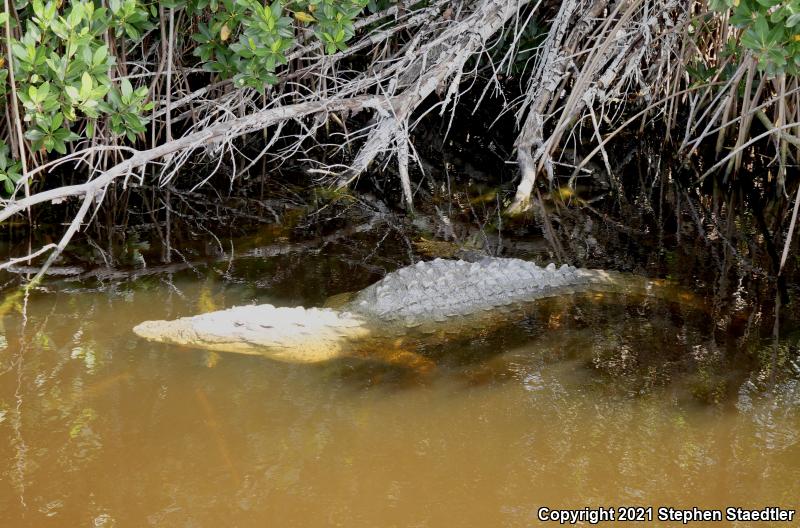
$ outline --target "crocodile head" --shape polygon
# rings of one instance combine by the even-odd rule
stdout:
[[[365,337],[369,334],[363,319],[353,314],[327,309],[309,308],[280,308],[269,305],[236,307],[226,310],[168,321],[145,321],[132,329],[140,337],[153,341],[207,350],[265,356],[276,360],[298,363],[311,363],[329,360],[347,354],[346,342]]]

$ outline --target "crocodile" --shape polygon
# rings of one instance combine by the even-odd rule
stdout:
[[[323,307],[277,307],[270,304],[240,306],[169,321],[145,321],[133,329],[136,334],[148,340],[206,350],[261,355],[280,361],[299,363],[315,363],[361,352],[375,353],[377,341],[415,334],[465,335],[491,325],[506,324],[527,305],[539,299],[585,291],[630,291],[632,286],[645,293],[655,282],[635,279],[630,274],[552,264],[541,267],[531,262],[513,258],[486,257],[473,262],[440,259],[419,262],[388,274],[381,280],[355,294],[351,300],[338,309]]]

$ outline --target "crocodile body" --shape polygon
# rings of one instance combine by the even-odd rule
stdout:
[[[617,275],[601,270],[580,269],[565,265],[558,268],[553,264],[543,267],[519,259],[485,258],[477,262],[439,259],[406,267],[389,274],[378,282],[364,289],[338,311],[328,308],[288,308],[260,305],[243,306],[170,321],[147,321],[133,328],[136,334],[150,340],[210,350],[262,355],[284,361],[309,363],[327,360],[346,355],[354,349],[353,343],[434,328],[477,328],[481,319],[488,319],[512,308],[541,298],[594,289],[606,290],[620,281]]]

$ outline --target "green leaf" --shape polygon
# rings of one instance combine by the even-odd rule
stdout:
[[[777,49],[772,49],[767,52],[768,57],[775,67],[781,69],[786,66],[787,62],[785,57],[782,51]]]
[[[55,150],[60,154],[65,155],[67,151],[66,145],[63,141],[55,140],[55,139],[50,142],[53,146],[48,150]]]
[[[108,108],[118,108],[122,106],[122,102],[120,96],[119,90],[115,88],[109,91],[108,96],[109,101],[113,107]],[[114,110],[110,110],[109,113],[112,111]]]
[[[72,2],[72,8],[67,18],[67,23],[73,28],[77,28],[81,22],[83,18],[84,12],[84,8],[82,2]]]
[[[46,135],[43,131],[37,128],[33,128],[25,132],[25,137],[30,140],[36,142],[42,139]]]
[[[92,59],[92,65],[100,65],[104,63],[108,55],[108,47],[104,44],[97,48],[94,52]]]
[[[756,18],[753,24],[753,30],[755,33],[758,40],[763,43],[766,43],[770,29],[766,18],[763,14],[759,13]]]
[[[130,24],[125,24],[124,26],[125,32],[131,40],[137,41],[140,39],[141,35],[138,29],[134,26]]]
[[[31,4],[33,11],[36,16],[40,18],[44,18],[44,5],[42,1],[40,0],[33,0],[32,4]]]
[[[81,98],[78,89],[73,86],[69,85],[68,85],[64,87],[64,89],[71,101],[76,102],[80,100]]]
[[[20,60],[24,62],[32,62],[31,58],[28,53],[27,49],[21,44],[17,42],[12,42],[11,47],[14,55]]]
[[[45,101],[50,92],[50,86],[51,88],[49,81],[44,83],[38,88],[38,100],[41,102]]]
[[[64,120],[64,117],[62,113],[58,112],[53,117],[50,125],[50,129],[53,130],[59,129]]]
[[[280,0],[274,0],[270,7],[271,13],[274,18],[277,19],[281,17],[282,9],[282,4]]]
[[[130,82],[127,78],[123,78],[121,82],[121,92],[123,100],[129,100],[133,90],[132,86]]]
[[[752,13],[747,7],[746,2],[742,2],[739,6],[734,12],[730,19],[731,24],[739,28],[745,27],[749,25],[752,21]]]
[[[90,97],[93,86],[93,81],[91,75],[87,72],[83,72],[81,79],[81,87],[80,91],[81,99],[86,99]]]
[[[766,38],[767,47],[778,46],[780,42],[784,40],[785,37],[784,32],[784,28],[779,25],[771,29],[768,34]]]

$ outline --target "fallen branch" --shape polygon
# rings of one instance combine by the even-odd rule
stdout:
[[[219,142],[228,141],[246,134],[261,130],[283,120],[296,119],[321,112],[344,111],[354,112],[369,108],[385,110],[393,104],[392,100],[381,97],[364,96],[355,98],[327,101],[313,101],[264,110],[258,113],[215,125],[205,130],[191,134],[145,151],[138,151],[126,160],[114,166],[94,179],[82,184],[56,188],[41,192],[10,204],[0,211],[0,223],[30,207],[46,202],[59,201],[71,197],[84,196],[83,204],[57,245],[48,247],[52,250],[45,263],[31,282],[36,284],[82,226],[83,221],[95,196],[102,196],[108,186],[118,178],[130,174],[135,170],[149,163],[181,151],[190,151]],[[44,250],[36,250],[35,256],[43,254]],[[29,254],[24,260],[33,257]]]
[[[171,141],[154,148],[142,151],[136,151],[131,157],[107,170],[97,177],[82,184],[60,187],[41,192],[7,205],[0,213],[0,223],[29,207],[42,203],[62,200],[71,197],[100,194],[114,180],[152,162],[181,151],[191,150],[234,139],[247,134],[258,131],[284,120],[295,119],[322,112],[345,111],[360,111],[366,108],[381,109],[385,110],[393,104],[394,100],[373,96],[363,96],[349,99],[326,101],[313,101],[269,109],[227,122],[223,122],[208,128]]]

